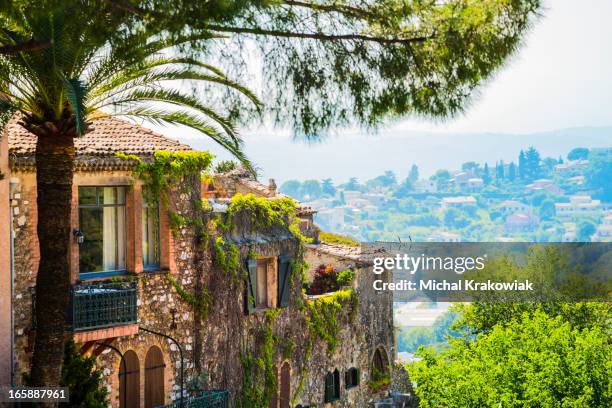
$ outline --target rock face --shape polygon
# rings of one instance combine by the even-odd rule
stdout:
[[[310,406],[367,407],[376,395],[385,395],[384,391],[373,394],[368,386],[374,361],[381,361],[389,374],[396,353],[394,335],[391,293],[374,291],[372,284],[375,275],[371,272],[367,254],[361,254],[359,249],[321,244],[302,247],[288,230],[281,228],[268,231],[252,231],[247,225],[226,234],[225,238],[237,246],[242,264],[249,258],[257,258],[266,272],[261,280],[267,287],[262,293],[266,303],[249,313],[246,305],[249,300],[248,272],[240,271],[224,271],[211,243],[204,245],[192,226],[179,228],[169,235],[161,242],[162,252],[168,254],[167,267],[143,271],[128,271],[127,275],[138,282],[138,321],[127,329],[120,327],[112,337],[102,337],[102,331],[75,334],[75,339],[91,339],[78,344],[83,353],[94,355],[109,391],[111,406],[119,406],[124,393],[120,386],[120,356],[99,342],[117,347],[126,360],[128,381],[127,393],[131,406],[144,406],[156,398],[152,388],[163,388],[162,403],[169,403],[180,398],[181,380],[185,395],[198,395],[204,390],[229,390],[229,406],[251,407],[254,400],[270,402],[262,405],[278,407]],[[35,326],[33,319],[34,292],[37,263],[35,184],[31,173],[20,173],[13,184],[10,203],[13,209],[14,251],[15,256],[13,302],[16,381],[28,373]],[[355,280],[343,299],[331,294],[309,300],[302,292],[302,272],[296,267],[303,256],[311,271],[321,264],[334,264],[339,269],[350,268],[355,271]],[[174,195],[177,213],[187,217],[195,216],[197,210],[194,198],[200,196],[199,185],[192,185],[190,195],[178,192]],[[282,275],[278,257],[287,257],[293,262],[284,302],[281,298]],[[130,182],[125,172],[95,174],[96,180]],[[325,404],[326,378],[336,378],[337,382],[326,384],[332,388],[333,402]],[[355,384],[349,384],[344,372],[357,368],[358,378]],[[75,176],[75,182],[88,186],[90,173]],[[140,202],[127,200],[128,213]],[[227,179],[223,189],[237,191]],[[75,226],[78,227],[78,209],[75,205]]]

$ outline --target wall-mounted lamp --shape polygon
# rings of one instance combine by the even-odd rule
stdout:
[[[78,244],[80,245],[84,243],[84,235],[81,230],[75,229],[73,232],[73,234],[77,243]]]

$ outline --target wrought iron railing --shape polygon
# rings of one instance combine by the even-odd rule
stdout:
[[[77,285],[72,288],[71,303],[71,322],[73,331],[80,331],[137,323],[137,288],[136,281],[124,281],[122,282],[103,282]]]
[[[177,400],[171,404],[158,407],[159,408],[227,408],[229,405],[229,392],[226,390],[212,390],[210,391],[206,391],[201,395],[197,397],[184,398],[182,406],[180,400]]]

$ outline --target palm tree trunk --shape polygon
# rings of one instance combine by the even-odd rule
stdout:
[[[40,251],[40,259],[36,283],[36,332],[30,380],[33,386],[57,386],[60,380],[63,357],[71,281],[70,276],[70,243],[72,238],[71,225],[72,189],[75,156],[74,139],[69,132],[53,131],[39,133],[37,139],[36,160],[38,221],[38,235]],[[57,129],[53,124],[46,123],[48,128]]]

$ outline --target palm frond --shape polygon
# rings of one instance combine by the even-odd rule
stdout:
[[[76,132],[78,136],[83,135],[85,128],[85,119],[86,109],[84,103],[85,96],[87,92],[87,87],[78,79],[71,78],[69,79],[65,79],[66,90],[68,101],[75,116]]]
[[[235,134],[233,136],[224,134],[206,121],[186,111],[177,111],[171,112],[161,109],[142,107],[137,107],[108,115],[144,119],[154,124],[163,125],[182,125],[196,130],[211,138],[215,142],[221,146],[235,157],[251,172],[255,173],[254,167],[242,150],[242,146],[243,142],[239,136]]]
[[[177,90],[155,89],[137,89],[137,90],[127,93],[116,99],[112,99],[99,106],[95,107],[96,110],[108,106],[119,107],[136,102],[149,102],[153,101],[165,103],[192,109],[208,117],[213,120],[222,127],[225,132],[229,135],[234,135],[236,130],[234,125],[229,118],[223,116],[216,112],[213,108],[206,106],[200,102],[198,98],[183,93]]]

